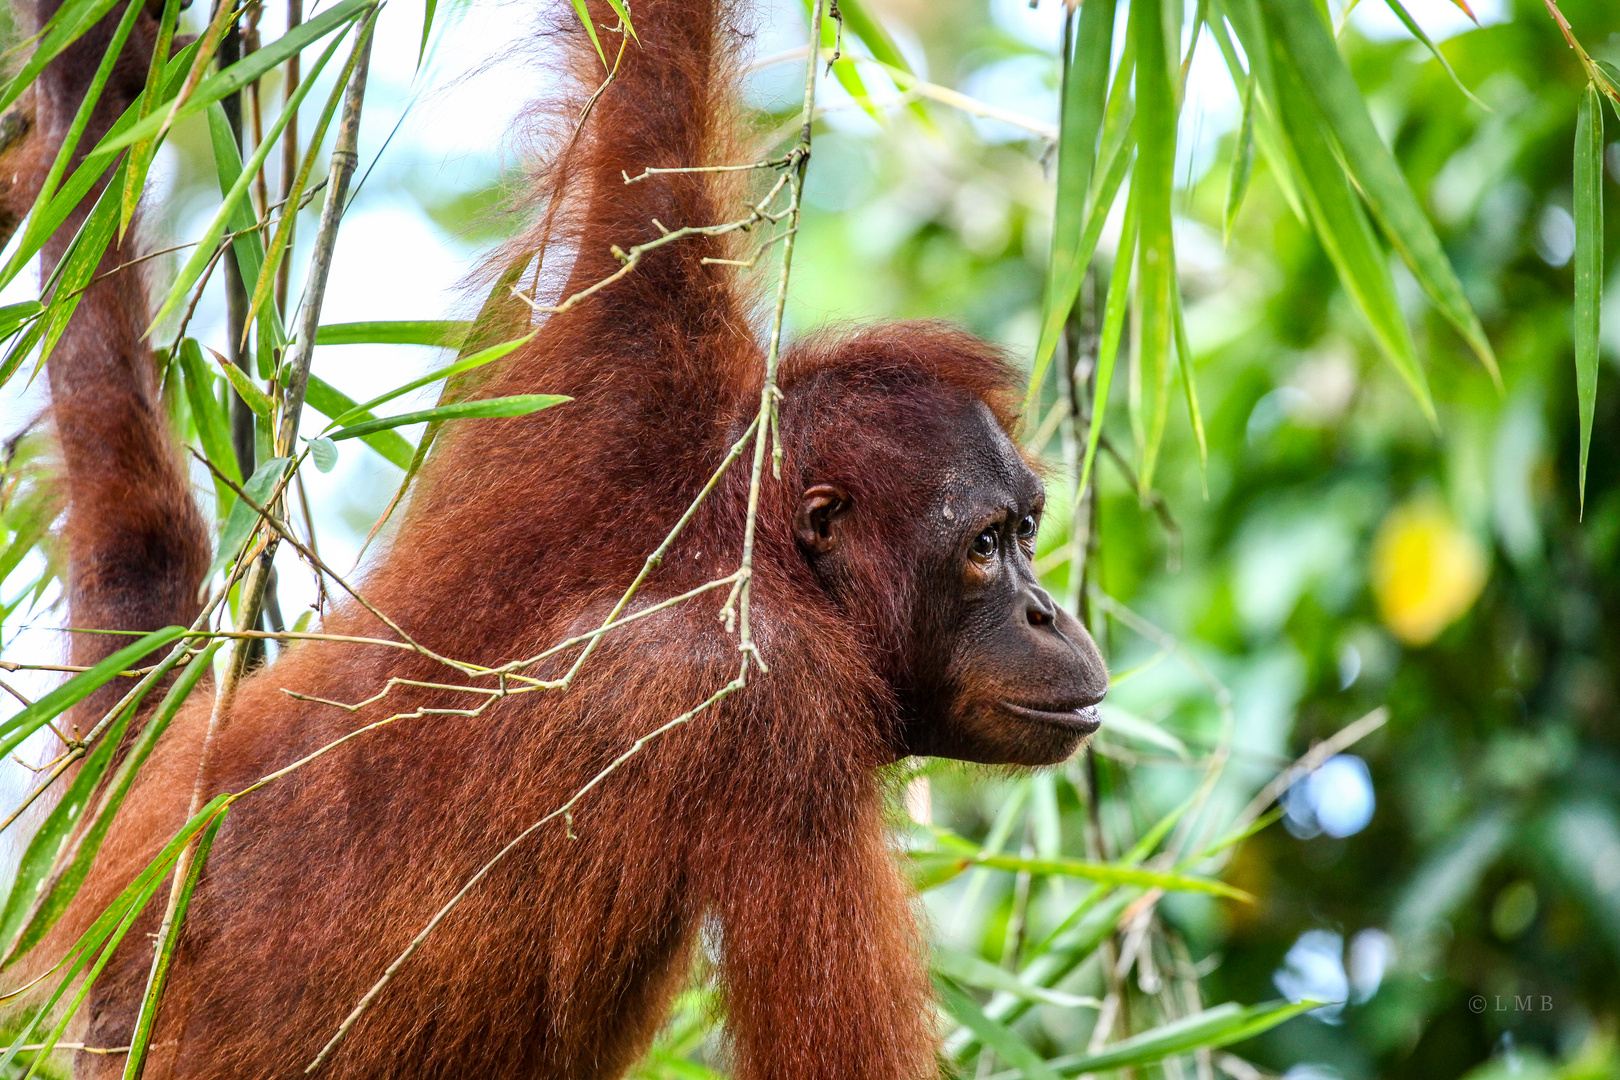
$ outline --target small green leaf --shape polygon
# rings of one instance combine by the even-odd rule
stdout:
[[[435,422],[453,419],[506,417],[522,416],[571,401],[570,397],[555,395],[529,394],[462,402],[364,422],[340,429],[329,436],[334,441],[357,437],[400,426],[424,422]]]
[[[323,473],[330,473],[337,463],[339,451],[331,439],[322,437],[309,440],[310,454],[318,470]]]
[[[1584,499],[1599,366],[1600,322],[1604,283],[1603,184],[1604,120],[1602,101],[1597,88],[1589,84],[1579,107],[1574,153],[1574,216],[1576,227],[1576,245],[1574,257],[1574,336],[1576,377],[1579,411],[1579,497],[1584,512]]]
[[[274,414],[274,402],[257,385],[248,374],[244,372],[223,355],[210,347],[209,351],[213,356],[217,365],[245,404],[258,416],[268,419]]]
[[[306,388],[305,404],[329,418],[352,413],[357,406],[352,399],[312,373]],[[411,468],[416,449],[396,432],[384,430],[365,435],[362,440],[386,460],[403,470]],[[372,419],[368,416],[358,419]]]

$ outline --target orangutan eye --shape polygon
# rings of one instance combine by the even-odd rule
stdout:
[[[972,554],[977,560],[987,561],[995,556],[998,548],[999,539],[995,529],[987,529],[976,537],[972,545]]]
[[[1016,532],[1017,537],[1021,539],[1028,539],[1035,536],[1037,529],[1037,523],[1034,515],[1026,515],[1019,521]]]

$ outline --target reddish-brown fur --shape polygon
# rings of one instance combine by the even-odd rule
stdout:
[[[325,1070],[332,1077],[614,1077],[652,1038],[706,928],[723,980],[734,1071],[742,1079],[908,1080],[934,1073],[935,1020],[908,894],[886,841],[879,769],[897,755],[895,687],[907,677],[918,506],[948,446],[944,419],[977,397],[1010,425],[1016,383],[999,356],[965,333],[917,324],[804,341],[783,363],[783,478],[765,479],[752,617],[770,674],[647,747],[579,803],[571,824],[540,829],[469,894],[360,1022]],[[440,906],[509,839],[558,806],[639,736],[699,703],[736,674],[736,642],[716,620],[723,590],[645,619],[608,638],[570,691],[510,697],[477,718],[430,715],[374,731],[239,803],[216,842],[181,942],[148,1076],[289,1077],[300,1074],[358,999]],[[391,552],[365,577],[362,591],[420,642],[487,665],[530,655],[600,619],[757,410],[764,357],[733,269],[700,262],[723,246],[697,239],[658,250],[625,280],[543,327],[537,340],[492,375],[480,393],[563,392],[573,403],[521,419],[465,422],[436,455]],[[74,623],[142,629],[191,618],[206,546],[162,426],[148,355],[136,345],[145,303],[132,274],[92,291],[50,365],[70,485]],[[670,227],[735,217],[707,177],[677,175],[625,186],[620,171],[715,162],[728,148],[724,102],[736,29],[718,0],[636,0],[637,44],[554,170],[558,218],[578,247],[564,295],[619,269],[609,250],[655,237],[654,217]],[[390,648],[307,644],[246,681],[226,719],[206,780],[210,791],[235,790],[359,726],[410,707],[467,707],[473,694],[403,690],[358,714],[289,698],[282,689],[348,702],[374,695],[388,677],[464,682],[445,667]],[[149,764],[63,933],[73,933],[183,821],[209,710],[205,701],[183,712]],[[855,603],[832,602],[793,539],[795,502],[812,476],[835,478],[868,508]],[[722,481],[641,597],[644,606],[731,571],[740,557],[748,481],[745,461]],[[124,1045],[151,959],[149,911],[91,995],[86,1043]],[[61,81],[41,88],[51,109],[69,108],[96,55],[93,43],[52,66]],[[564,114],[595,88],[601,66],[578,28],[562,32],[577,77]],[[388,636],[385,627],[351,604],[325,620],[332,632]],[[123,1058],[80,1055],[80,1075],[111,1075]]]

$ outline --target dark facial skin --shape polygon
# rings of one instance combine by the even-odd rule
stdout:
[[[1108,687],[1107,669],[1087,630],[1040,587],[1032,563],[1045,488],[984,406],[975,401],[949,420],[948,445],[964,448],[963,455],[942,464],[932,478],[916,543],[921,561],[906,685],[898,687],[906,715],[903,754],[936,756],[989,764],[1048,765],[1068,759],[1100,725],[1096,710]],[[796,522],[799,543],[813,563],[839,562],[841,545],[874,542],[866,529],[854,527],[860,509],[840,485],[815,483],[803,495]]]

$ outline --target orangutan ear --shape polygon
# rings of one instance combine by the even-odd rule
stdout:
[[[805,491],[801,498],[794,520],[795,535],[801,547],[811,554],[824,554],[833,550],[839,542],[839,522],[852,508],[852,502],[846,490],[832,485],[818,484]]]

